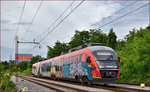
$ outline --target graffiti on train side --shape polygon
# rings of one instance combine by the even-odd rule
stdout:
[[[89,80],[92,80],[92,75],[91,74],[92,68],[88,67],[88,64],[84,62],[80,63],[77,63],[69,65],[67,65],[63,66],[63,77],[68,78],[74,78],[75,80],[75,76],[78,75],[83,76],[87,76]]]

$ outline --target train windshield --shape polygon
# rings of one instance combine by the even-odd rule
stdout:
[[[100,68],[109,69],[107,68],[111,69],[110,68],[114,69],[118,69],[118,62],[116,54],[112,51],[94,51],[93,54],[96,60],[99,67]]]

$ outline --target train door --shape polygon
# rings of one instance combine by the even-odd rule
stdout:
[[[54,61],[56,62],[55,65],[56,73],[56,77],[59,77],[60,76],[59,69],[59,60]]]
[[[62,78],[63,76],[62,77],[63,71],[62,72],[63,63],[63,58],[60,58],[59,63],[59,77]]]
[[[42,75],[42,71],[41,66],[43,64],[40,64],[39,67],[39,76],[41,76]]]
[[[51,74],[51,72],[52,62],[49,62],[49,76],[52,77]]]
[[[51,77],[55,77],[56,71],[55,66],[55,62],[53,60],[51,70]]]
[[[94,68],[93,67],[93,66],[90,54],[89,53],[85,53],[85,67],[86,71],[85,75],[87,76],[88,80],[86,81],[91,80],[93,80],[92,75],[91,73]]]

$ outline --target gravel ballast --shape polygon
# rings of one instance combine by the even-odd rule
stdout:
[[[31,92],[38,92],[36,91],[41,92],[50,92],[55,91],[49,88],[47,88],[43,86],[30,82],[25,80],[18,77],[18,83],[16,84],[16,76],[12,76],[11,79],[16,85],[17,87],[19,90],[24,89]]]

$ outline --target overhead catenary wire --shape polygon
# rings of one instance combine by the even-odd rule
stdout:
[[[107,23],[102,26],[98,27],[100,28],[105,26],[116,21],[117,20],[118,20],[130,14],[135,12],[136,11],[137,11],[142,8],[150,4],[150,3],[146,3],[148,4],[145,4],[135,9],[134,9],[131,11],[123,15],[118,18],[115,19],[110,22]]]
[[[145,4],[129,12],[113,20],[97,28],[98,29],[99,29],[107,25],[120,19],[136,11],[150,4],[150,3],[146,3],[148,4]]]
[[[98,29],[107,25],[116,21],[117,20],[118,20],[134,12],[140,9],[145,7],[146,6],[150,4],[150,3],[146,3],[148,4],[145,4],[129,12],[123,15],[118,18],[117,18],[114,20],[108,23],[104,24],[104,25],[99,27]]]
[[[60,15],[53,23],[48,26],[48,28],[43,31],[42,34],[41,34],[34,39],[39,38],[43,33],[44,35],[44,31],[45,32],[48,30],[60,19],[64,14],[73,4],[75,0],[73,0],[71,3]],[[33,47],[33,48],[34,49],[36,46]],[[30,44],[30,46],[31,46],[31,45]]]
[[[33,22],[35,19],[42,5],[43,1],[44,0],[42,0],[34,16],[32,20],[24,34],[22,38],[22,41],[24,39],[26,34],[29,30],[31,26],[33,23]]]
[[[47,35],[42,38],[39,42],[41,43],[50,33],[54,31],[54,29],[56,29],[68,16],[75,10],[82,4],[84,0],[83,0],[74,8],[61,20],[53,29],[49,31]],[[37,47],[38,46],[35,46],[26,53],[28,53],[32,51],[33,49]]]
[[[69,14],[66,14],[68,15],[64,17],[52,30],[48,32],[48,34],[41,39],[40,42],[42,42],[50,33],[54,31],[54,29],[58,27],[70,14],[82,4],[84,0],[82,0],[74,9],[73,8]]]
[[[41,36],[43,33],[44,35],[44,32],[48,30],[61,18],[67,10],[71,7],[75,0],[73,0],[71,4],[65,9],[55,21],[51,24],[50,24],[48,28],[42,32],[42,34],[41,34],[35,38],[35,39]]]
[[[26,2],[26,0],[25,0],[23,5],[21,13],[17,27],[15,35],[17,35],[19,28],[20,24],[23,14],[25,8]],[[14,47],[15,41],[13,38],[12,49],[10,53],[10,56],[12,56]]]
[[[23,14],[25,8],[26,2],[26,0],[25,0],[23,6],[22,10],[19,21],[15,35],[17,35],[19,28],[20,24]]]
[[[116,14],[129,7],[135,4],[138,0],[137,0],[133,2],[121,9],[112,14],[106,18],[104,18],[104,19],[100,21],[101,22],[111,17],[115,14]],[[91,25],[83,29],[84,30],[89,28],[97,24],[98,22],[96,23]]]

